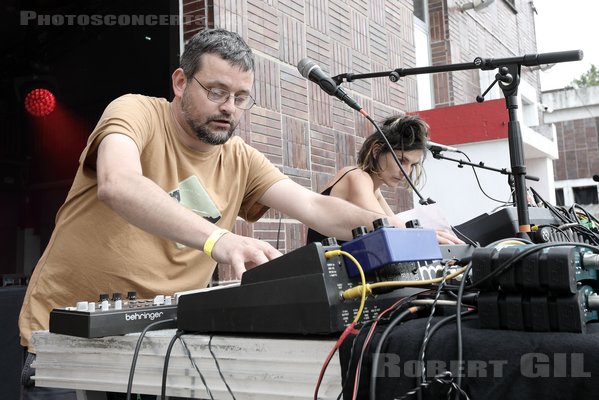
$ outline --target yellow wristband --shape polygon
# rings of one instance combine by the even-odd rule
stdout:
[[[212,232],[207,239],[204,244],[203,248],[203,252],[211,258],[212,258],[212,251],[217,241],[223,236],[228,233],[229,233],[229,231],[225,229],[219,228]]]

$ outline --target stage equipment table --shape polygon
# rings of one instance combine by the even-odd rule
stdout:
[[[574,400],[595,398],[599,392],[599,323],[588,323],[586,333],[529,332],[479,329],[477,318],[463,321],[463,339],[464,359],[461,365],[456,364],[456,330],[454,324],[448,324],[435,333],[429,340],[426,353],[427,373],[442,372],[446,367],[463,375],[462,387],[472,399],[498,400],[515,399]],[[333,337],[305,337],[213,336],[212,347],[225,378],[237,399],[311,399],[322,363],[336,341]],[[86,339],[37,331],[34,335],[34,345],[38,353],[36,364],[36,383],[41,386],[79,389],[82,398],[95,399],[104,391],[125,392],[137,334],[96,339]],[[385,400],[401,397],[418,384],[417,360],[427,318],[418,318],[395,327],[382,350],[385,356],[383,369],[377,383],[377,399]],[[133,389],[135,393],[160,394],[164,354],[175,330],[150,331],[143,343],[137,365]],[[167,395],[183,397],[209,398],[198,374],[178,342],[173,349],[168,370]],[[185,335],[184,339],[216,399],[231,399],[208,349],[209,336]],[[349,382],[353,382],[354,365],[349,360],[351,340],[347,340],[340,353],[331,360],[319,392],[319,399],[336,399],[341,389],[342,378],[350,364]],[[367,400],[371,355],[381,334],[379,330],[373,337],[369,350],[365,355],[358,398]],[[346,386],[345,399],[351,398],[351,384]],[[363,334],[358,337],[356,348],[361,349]]]
[[[462,323],[463,362],[457,363],[457,338],[455,322],[441,327],[428,341],[425,360],[427,377],[434,376],[447,368],[463,377],[462,386],[472,400],[516,400],[520,399],[565,400],[597,399],[599,391],[599,322],[587,323],[587,333],[533,332],[502,330],[480,329],[477,317],[470,317]],[[381,353],[382,367],[378,371],[376,398],[382,400],[399,398],[418,385],[421,372],[417,363],[427,318],[419,318],[396,326],[386,340]],[[371,371],[371,355],[379,341],[381,330],[373,336],[360,376],[361,381],[358,399],[368,399],[369,382]],[[341,362],[344,372],[349,362],[349,342],[341,348]],[[359,335],[356,348],[361,349],[364,335]],[[352,360],[352,370],[349,380],[353,381],[356,360]],[[345,399],[350,398],[351,385],[347,385]],[[433,325],[441,319],[435,316]]]
[[[272,338],[248,336],[213,336],[211,346],[225,379],[237,399],[279,400],[284,399],[313,399],[313,394],[322,364],[335,343],[335,339],[318,337]],[[35,382],[39,386],[77,389],[79,399],[100,399],[104,397],[103,392],[126,392],[131,362],[139,334],[91,339],[86,339],[41,331],[33,333],[33,342],[37,353]],[[175,330],[149,331],[143,341],[137,362],[133,384],[133,393],[160,395],[163,367],[166,350]],[[192,365],[181,344],[177,342],[172,349],[168,370],[167,389],[167,396],[199,398],[210,398],[198,373]],[[183,335],[192,356],[203,375],[215,399],[231,399],[209,350],[210,335]],[[341,369],[338,356],[331,360],[319,391],[319,399],[336,399],[341,390]]]

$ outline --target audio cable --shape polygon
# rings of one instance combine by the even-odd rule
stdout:
[[[364,283],[361,285],[345,290],[342,294],[343,298],[347,300],[355,298],[363,294],[368,295],[372,295],[374,289],[381,288],[395,288],[417,286],[423,286],[440,283],[444,280],[449,280],[457,277],[465,273],[466,267],[463,267],[449,274],[444,278],[436,278],[425,280],[401,281],[387,281],[372,283]]]
[[[328,354],[321,368],[314,392],[314,400],[318,400],[318,394],[320,386],[326,370],[333,356],[345,340],[350,334],[356,334],[358,331],[354,328],[361,316],[365,305],[366,295],[365,291],[363,289],[361,296],[360,305],[354,319],[345,329],[342,333],[332,349]],[[361,264],[349,253],[342,250],[329,250],[324,254],[327,259],[337,256],[344,256],[351,260],[359,271],[362,284],[360,287],[366,287],[366,278]]]
[[[154,327],[160,325],[174,322],[174,319],[163,320],[154,322],[146,326],[141,333],[137,341],[133,356],[128,380],[126,396],[126,400],[131,400],[131,395],[135,369],[142,342],[147,332]]]

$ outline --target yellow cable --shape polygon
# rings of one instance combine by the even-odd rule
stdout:
[[[362,302],[365,303],[365,296],[373,294],[373,289],[384,287],[398,287],[421,286],[439,283],[445,279],[447,280],[452,279],[462,274],[466,270],[466,266],[448,275],[444,279],[443,277],[426,280],[400,281],[394,281],[380,282],[369,284],[366,283],[364,273],[362,268],[358,261],[349,253],[339,250],[329,251],[324,253],[327,258],[342,254],[349,258],[355,263],[359,270],[362,281],[362,285],[345,290],[342,294],[343,298],[347,300],[362,297]],[[496,244],[498,246],[522,245],[527,243],[513,239],[508,239]],[[362,305],[359,313],[361,313],[363,307],[363,303]]]
[[[428,285],[436,283],[439,283],[445,279],[446,280],[452,279],[462,274],[466,270],[466,266],[448,275],[444,279],[443,277],[426,280],[402,281],[395,281],[379,282],[371,284],[366,284],[366,291],[359,286],[344,291],[342,295],[344,299],[352,299],[363,293],[372,294],[372,289],[383,287],[402,287],[415,286]]]
[[[359,272],[361,280],[361,285],[355,288],[349,290],[359,288],[359,294],[361,298],[359,308],[357,313],[353,321],[353,324],[357,323],[360,318],[362,313],[365,306],[366,296],[366,288],[368,287],[363,269],[359,262],[350,253],[340,250],[332,250],[324,252],[325,257],[328,258],[341,255],[345,256],[353,262],[357,268]],[[368,293],[371,294],[372,292]]]

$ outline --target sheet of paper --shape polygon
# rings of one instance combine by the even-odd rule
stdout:
[[[423,228],[436,229],[440,229],[452,231],[451,227],[447,219],[444,211],[440,208],[438,204],[434,203],[435,204],[424,205],[420,205],[410,210],[398,213],[396,215],[406,221],[417,219]]]

